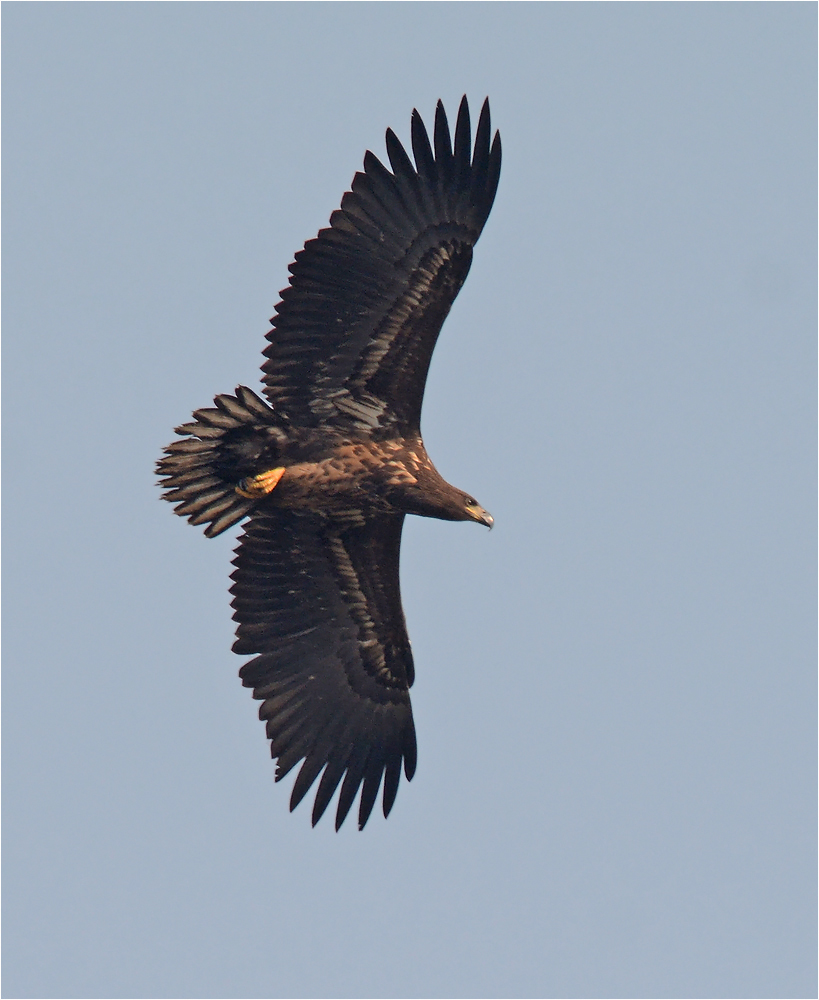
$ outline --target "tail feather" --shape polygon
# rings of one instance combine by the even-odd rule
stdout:
[[[250,389],[240,385],[233,396],[225,394],[214,397],[215,408],[205,408],[193,412],[194,421],[183,424],[175,429],[180,438],[166,447],[164,457],[156,464],[165,499],[174,504],[176,513],[187,518],[192,525],[206,524],[205,536],[214,537],[245,517],[256,502],[236,493],[236,483],[225,478],[222,448],[227,434],[241,428],[252,430],[277,426],[274,411]]]

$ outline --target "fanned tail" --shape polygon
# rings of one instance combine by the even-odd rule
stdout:
[[[207,537],[214,537],[245,517],[254,506],[255,500],[241,495],[235,490],[242,473],[237,471],[245,452],[258,452],[270,444],[270,430],[278,424],[273,410],[248,387],[238,386],[234,395],[224,394],[214,397],[215,408],[199,409],[193,413],[194,421],[174,428],[180,438],[164,448],[165,456],[156,463],[165,499],[176,505],[174,511],[194,525],[207,524],[204,532]]]

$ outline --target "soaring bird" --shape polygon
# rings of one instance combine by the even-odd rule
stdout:
[[[358,829],[367,823],[383,779],[383,813],[387,817],[395,801],[402,767],[409,781],[416,769],[416,737],[409,695],[415,672],[399,591],[399,550],[405,514],[492,525],[492,517],[471,495],[446,483],[429,459],[420,432],[421,407],[430,360],[443,323],[469,271],[473,251],[493,204],[501,166],[500,136],[491,137],[489,104],[484,101],[473,143],[467,97],[460,102],[453,142],[442,102],[437,103],[432,143],[417,110],[411,116],[412,161],[392,130],[385,132],[389,169],[369,150],[329,224],[296,255],[268,333],[262,368],[265,401],[246,386],[214,398],[215,407],[196,410],[157,464],[163,490],[177,512],[212,537],[247,517],[233,561],[231,591],[237,654],[257,654],[239,670],[242,681],[259,701],[278,781],[302,760],[289,804],[292,811],[321,774],[311,817],[315,826],[341,782],[335,825],[339,829],[360,790]]]

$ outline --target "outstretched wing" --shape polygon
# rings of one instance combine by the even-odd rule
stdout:
[[[386,817],[395,801],[402,763],[408,780],[416,767],[416,740],[408,689],[413,680],[413,663],[399,593],[399,554],[403,515],[387,515],[357,524],[330,521],[319,516],[277,511],[273,517],[255,514],[245,528],[234,561],[233,605],[238,626],[234,652],[261,654],[240,668],[243,682],[262,703],[259,716],[266,721],[272,756],[277,758],[277,782],[304,758],[292,791],[290,807],[295,808],[323,769],[313,808],[313,825],[320,818],[343,777],[335,821],[338,830],[363,782],[359,811],[359,829],[367,822],[384,775],[383,810]]]
[[[273,317],[263,368],[266,394],[276,409],[302,426],[356,423],[358,431],[407,435],[418,430],[423,394],[430,360],[441,326],[469,271],[473,249],[492,206],[500,173],[501,147],[497,132],[490,146],[490,117],[488,101],[483,105],[472,151],[469,111],[465,96],[460,104],[453,145],[444,108],[438,101],[432,147],[418,111],[413,111],[411,129],[415,168],[392,130],[385,133],[391,173],[370,151],[326,229],[304,246],[289,269],[292,276]]]

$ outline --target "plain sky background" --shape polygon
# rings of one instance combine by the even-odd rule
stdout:
[[[524,4],[4,3],[5,303],[4,997],[202,997],[809,997],[815,995],[815,459],[816,6],[812,3]],[[290,780],[277,787],[256,705],[238,681],[226,587],[234,532],[211,543],[160,501],[151,468],[176,423],[240,382],[257,388],[264,333],[294,252],[325,223],[369,147],[381,156],[387,125],[406,141],[413,106],[430,122],[439,96],[453,114],[464,91],[476,108],[487,93],[505,146],[499,196],[433,360],[424,411],[424,439],[440,471],[495,514],[496,529],[409,519],[401,576],[415,659],[419,768],[387,822],[375,813],[364,833],[287,811]]]

